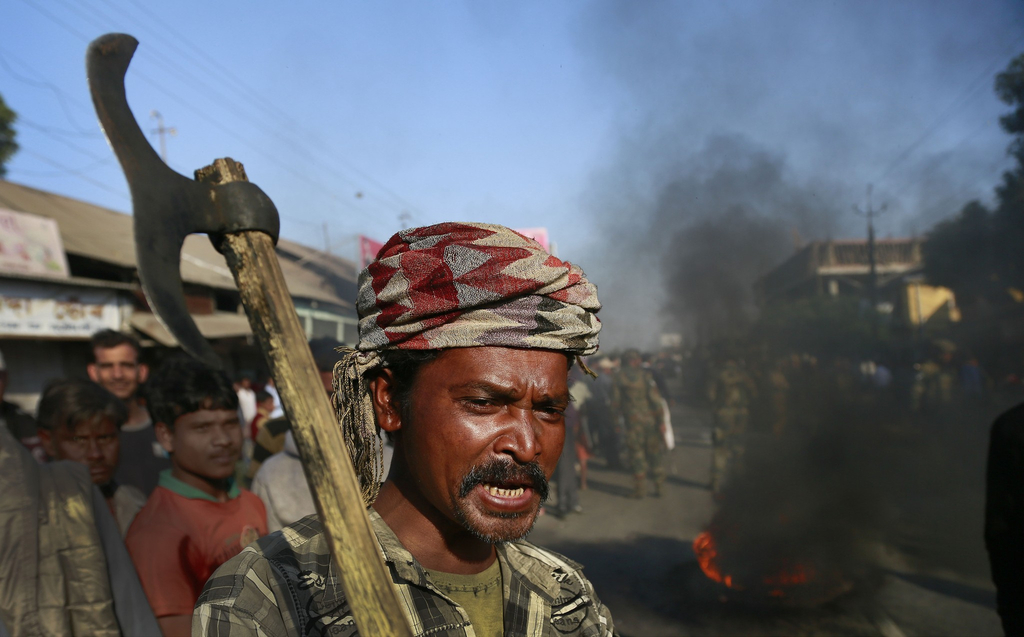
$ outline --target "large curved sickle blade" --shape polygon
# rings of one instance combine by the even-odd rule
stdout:
[[[131,192],[134,214],[134,232],[139,276],[149,304],[167,330],[175,336],[185,351],[207,364],[219,368],[222,364],[210,345],[199,331],[186,306],[180,270],[180,253],[185,237],[198,229],[189,228],[189,211],[210,204],[203,200],[207,189],[167,167],[146,139],[127,102],[124,83],[125,74],[138,44],[137,39],[125,34],[107,34],[93,41],[87,51],[87,73],[93,102],[103,130],[124,171]]]

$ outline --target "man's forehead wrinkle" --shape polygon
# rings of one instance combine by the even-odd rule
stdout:
[[[521,395],[531,393],[536,389],[538,384],[545,387],[537,397],[535,402],[552,403],[567,403],[569,399],[569,392],[553,392],[548,388],[552,383],[523,382],[518,378],[478,378],[454,385],[449,390],[454,393],[471,390],[483,391],[494,395],[507,396],[511,398],[515,398]]]

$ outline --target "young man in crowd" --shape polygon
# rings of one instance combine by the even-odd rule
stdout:
[[[576,563],[522,540],[533,527],[563,447],[569,369],[573,361],[598,349],[597,291],[579,268],[549,255],[537,243],[503,227],[476,223],[448,223],[398,232],[359,277],[360,342],[357,350],[348,350],[335,370],[335,399],[345,440],[356,464],[374,533],[410,626],[420,635],[581,635],[603,637],[614,633],[611,616]],[[215,636],[355,635],[358,629],[332,563],[321,523],[312,515],[246,548],[210,578],[196,607],[192,634]],[[382,486],[380,458],[379,426],[396,442],[390,474]]]
[[[140,361],[141,349],[138,341],[131,335],[111,330],[103,330],[93,335],[91,342],[93,359],[86,369],[90,379],[109,391],[123,402],[128,414],[127,420],[120,433],[123,460],[119,466],[115,478],[118,483],[134,486],[148,496],[156,485],[159,473],[170,466],[169,460],[157,441],[150,416],[139,395],[141,385],[146,382],[149,367]]]
[[[114,478],[120,455],[119,430],[127,418],[126,408],[115,396],[98,385],[86,380],[62,380],[50,384],[43,391],[38,408],[39,436],[50,458],[57,460],[70,460],[87,466],[92,481],[101,491],[123,537],[137,514],[146,501],[145,494],[130,485],[119,485]]]
[[[192,609],[207,579],[220,565],[267,532],[265,508],[258,497],[234,484],[234,471],[241,452],[242,430],[238,417],[238,399],[227,376],[187,357],[167,360],[152,377],[147,394],[158,440],[171,457],[171,468],[160,473],[159,484],[131,527],[126,542],[150,603],[166,637],[190,634]]]

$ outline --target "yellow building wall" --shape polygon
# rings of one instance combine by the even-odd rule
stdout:
[[[955,301],[955,294],[949,288],[918,283],[912,283],[905,286],[905,297],[907,312],[907,321],[912,325],[923,325],[933,318],[937,314],[944,315],[950,322],[959,322],[960,314]]]

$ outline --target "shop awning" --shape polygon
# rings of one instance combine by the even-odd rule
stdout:
[[[208,315],[193,315],[194,320],[201,334],[211,340],[225,338],[247,336],[252,334],[247,317],[242,314],[223,312],[216,312]],[[132,327],[147,335],[155,341],[167,347],[178,347],[178,342],[159,321],[154,314],[147,312],[134,312],[130,322]]]

